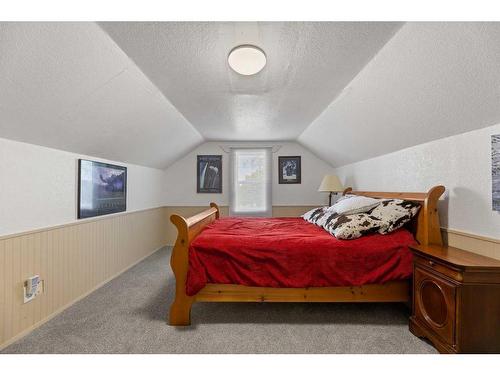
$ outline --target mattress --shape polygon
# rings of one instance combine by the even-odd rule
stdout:
[[[189,266],[186,284],[186,293],[191,296],[199,292],[207,283],[243,285],[247,286],[299,288],[311,287],[356,286],[367,284],[381,284],[389,281],[409,279],[412,273],[412,255],[408,246],[416,242],[412,234],[407,229],[400,229],[385,235],[373,233],[354,240],[338,240],[321,228],[305,221],[301,218],[251,218],[229,217],[219,219],[208,225],[204,229],[192,242],[189,249]]]

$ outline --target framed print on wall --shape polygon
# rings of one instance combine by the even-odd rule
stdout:
[[[491,135],[492,160],[492,210],[500,212],[500,135]]]
[[[197,155],[197,193],[222,193],[222,155]]]
[[[78,200],[77,215],[78,219],[86,218],[120,212],[126,211],[127,167],[103,163],[89,160],[79,159],[78,164]]]
[[[278,162],[279,184],[301,184],[301,156],[278,156]]]

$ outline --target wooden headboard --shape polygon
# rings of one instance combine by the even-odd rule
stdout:
[[[433,187],[427,192],[380,192],[358,191],[354,191],[350,188],[345,189],[343,194],[349,194],[366,196],[375,198],[390,199],[401,199],[416,202],[422,206],[416,218],[412,220],[409,226],[418,242],[422,245],[442,245],[443,243],[440,227],[438,208],[438,203],[439,197],[446,191],[444,186],[439,185]]]

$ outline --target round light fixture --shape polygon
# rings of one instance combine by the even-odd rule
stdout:
[[[231,50],[228,57],[228,62],[231,68],[236,72],[243,75],[253,75],[258,73],[263,69],[267,62],[265,53],[259,48],[255,46],[251,45],[240,45]]]

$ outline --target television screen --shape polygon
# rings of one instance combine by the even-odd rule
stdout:
[[[125,167],[87,160],[79,159],[78,168],[79,177],[78,182],[78,219],[85,218],[126,211],[126,196],[127,168]]]

